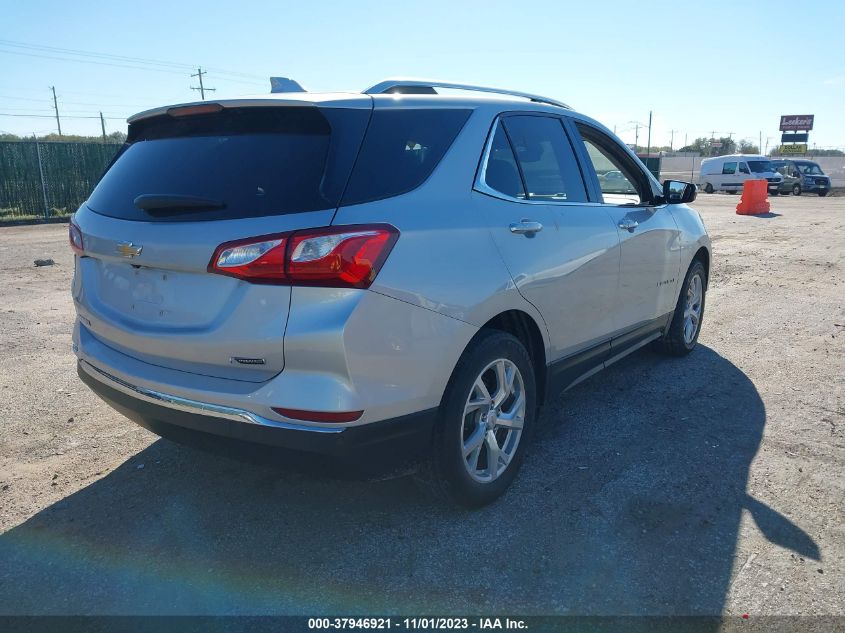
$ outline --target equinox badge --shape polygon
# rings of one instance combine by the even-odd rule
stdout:
[[[130,242],[121,242],[117,245],[116,250],[120,255],[124,257],[131,258],[138,256],[142,251],[143,246],[137,246]]]

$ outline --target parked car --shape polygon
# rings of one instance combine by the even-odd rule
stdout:
[[[807,160],[797,160],[784,159],[771,161],[776,171],[782,175],[783,179],[778,192],[785,194],[791,193],[798,196],[805,192],[816,193],[820,196],[826,196],[830,190],[831,184],[830,178],[826,176],[821,168],[817,163]]]
[[[662,187],[618,138],[597,122],[549,98],[459,84],[390,79],[359,94],[293,93],[156,108],[130,118],[127,143],[70,224],[70,244],[76,254],[72,295],[78,315],[72,339],[80,377],[93,391],[130,419],[163,436],[196,443],[213,436],[369,462],[417,464],[417,481],[453,502],[474,507],[494,500],[512,483],[526,452],[540,407],[557,393],[651,342],[670,355],[683,356],[695,347],[702,321],[710,264],[710,241],[698,213],[686,205],[695,199],[694,185],[668,180]],[[604,190],[596,173],[618,170],[627,187]],[[436,94],[439,87],[464,89],[462,96]]]
[[[768,157],[757,155],[732,154],[702,160],[700,170],[699,187],[707,193],[712,193],[716,191],[726,191],[730,193],[736,193],[742,189],[745,181],[751,179],[765,179],[769,182],[768,191],[770,195],[777,195],[783,179],[782,175],[775,171],[772,161]]]

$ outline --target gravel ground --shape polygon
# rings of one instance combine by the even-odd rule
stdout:
[[[668,360],[644,349],[555,399],[545,411],[534,448],[514,488],[493,506],[471,513],[448,510],[422,499],[408,480],[368,482],[327,479],[202,453],[154,437],[102,404],[77,378],[69,341],[73,315],[69,290],[72,266],[64,225],[0,228],[0,414],[0,614],[441,613],[600,614],[845,614],[845,440],[845,274],[845,198],[772,198],[770,217],[735,216],[736,196],[703,194],[696,203],[714,239],[714,263],[703,332],[696,352],[682,360]],[[54,258],[54,266],[34,268],[35,258]]]

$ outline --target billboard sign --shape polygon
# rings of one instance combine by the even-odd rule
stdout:
[[[780,131],[808,131],[813,129],[814,115],[782,115],[780,118]]]
[[[808,133],[783,133],[781,139],[781,143],[806,143],[808,140]]]
[[[807,144],[794,144],[792,145],[780,145],[780,153],[783,155],[788,155],[807,154]]]

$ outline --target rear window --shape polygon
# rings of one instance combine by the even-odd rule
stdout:
[[[88,199],[88,206],[99,214],[131,220],[158,221],[185,221],[231,219],[337,208],[370,116],[370,110],[300,107],[272,108],[230,108],[217,113],[176,117],[164,115],[130,125],[129,140]],[[209,208],[179,208],[175,206],[142,210],[135,206],[134,200],[141,195],[199,197],[220,204],[210,204]]]
[[[413,190],[426,180],[443,157],[470,115],[471,109],[375,109],[364,143],[350,179],[342,204],[349,205],[391,197]]]

